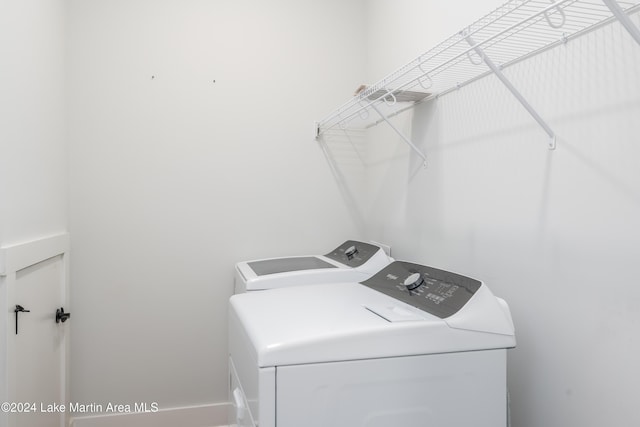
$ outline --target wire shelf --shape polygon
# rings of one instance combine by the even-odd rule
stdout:
[[[602,0],[511,0],[376,83],[367,87],[332,113],[317,123],[316,136],[332,128],[366,128],[380,121],[380,117],[369,113],[383,108],[387,117],[405,109],[412,104],[400,102],[400,98],[405,92],[426,94],[421,98],[427,100],[447,93],[491,73],[487,65],[476,52],[480,51],[500,67],[504,68],[614,20],[613,12]],[[639,0],[616,2],[627,14],[636,12],[640,9]]]

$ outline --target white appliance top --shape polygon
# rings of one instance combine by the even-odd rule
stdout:
[[[261,290],[318,283],[349,282],[357,282],[368,278],[392,261],[379,246],[367,243],[352,240],[348,240],[332,251],[325,255],[283,257],[240,262],[236,264],[236,274],[242,282],[241,291]]]
[[[240,323],[246,339],[252,343],[255,359],[260,367],[377,358],[515,347],[514,329],[508,306],[503,300],[496,298],[482,282],[460,275],[412,263],[395,261],[363,283],[336,283],[275,289],[269,292],[258,292],[236,295],[230,298],[230,321]]]

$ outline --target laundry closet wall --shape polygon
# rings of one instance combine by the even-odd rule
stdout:
[[[258,257],[325,252],[348,237],[363,237],[321,148],[313,141],[313,121],[332,109],[335,102],[350,93],[364,71],[364,1],[234,0],[68,0],[68,78],[70,146],[70,223],[74,261],[71,268],[73,306],[71,400],[92,403],[158,402],[161,409],[227,401],[227,301],[232,292],[234,262]]]
[[[393,122],[427,154],[427,168],[384,123],[368,131],[367,139],[369,200],[361,209],[369,212],[368,237],[393,245],[395,257],[448,269],[481,279],[510,304],[516,328],[517,348],[509,352],[509,385],[512,403],[512,425],[519,427],[564,426],[640,425],[636,393],[640,367],[635,360],[640,350],[640,291],[637,268],[640,257],[640,143],[640,48],[616,22],[503,71],[557,133],[557,150],[548,151],[546,134],[493,75],[399,116]],[[414,1],[403,0],[395,2],[373,1],[370,6],[370,80],[374,82],[475,20],[464,9],[473,3],[477,19],[499,5],[497,1],[463,2],[429,2],[421,7]],[[399,62],[385,64],[390,51]],[[424,25],[416,25],[416,15],[424,18]],[[455,9],[463,14],[443,13]],[[632,18],[640,26],[639,15]]]

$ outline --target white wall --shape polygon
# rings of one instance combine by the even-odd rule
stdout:
[[[428,166],[425,170],[402,142],[382,124],[369,132],[367,179],[371,190],[365,210],[370,212],[367,237],[393,244],[395,257],[446,268],[484,280],[496,294],[508,300],[515,320],[518,347],[509,352],[509,383],[514,427],[640,425],[636,396],[640,367],[634,360],[640,349],[640,289],[637,285],[637,264],[640,257],[640,171],[638,167],[640,123],[640,48],[616,23],[506,70],[507,75],[558,134],[558,149],[546,150],[547,136],[493,76],[489,77],[396,118],[396,122],[427,154]],[[386,39],[387,48],[404,52],[407,60],[417,55],[404,49],[422,37],[422,29],[415,26],[396,32],[403,19],[412,19],[415,1],[393,2],[394,14],[386,14],[385,2],[374,2],[370,16],[385,15],[394,19],[377,37]],[[440,25],[451,25],[450,35],[469,23],[446,15]],[[383,52],[370,47],[374,62],[384,63]],[[487,13],[497,5],[496,1],[480,1]],[[425,40],[425,50],[442,40]],[[389,63],[389,72],[400,65]],[[635,25],[640,25],[640,17],[634,16]]]
[[[0,89],[0,247],[40,238],[66,230],[66,168],[64,94],[64,9],[62,0],[28,0],[16,2],[1,0],[0,5]],[[6,359],[5,348],[8,311],[0,320],[0,401],[7,401]],[[6,312],[6,279],[0,276],[0,307]]]
[[[363,74],[365,60],[364,1],[271,0],[267,1],[68,0],[68,80],[70,136],[70,227],[72,234],[72,360],[71,401],[99,403],[157,401],[161,408],[227,401],[227,371],[226,324],[227,299],[232,292],[233,263],[257,257],[329,251],[348,237],[361,237],[350,204],[320,146],[313,139],[313,122],[332,110],[336,101],[348,97]]]
[[[389,0],[367,0],[366,14],[367,18],[367,83],[371,84],[376,82],[463,28],[503,4],[506,0],[486,0],[480,1],[460,0],[440,1],[406,0],[397,1]]]
[[[64,79],[64,5],[62,0],[45,1],[39,0],[27,0],[19,2],[2,1],[2,12],[0,16],[0,67],[2,74],[0,87],[0,245],[8,245],[63,231],[66,227],[66,173]]]

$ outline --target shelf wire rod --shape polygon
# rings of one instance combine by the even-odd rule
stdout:
[[[436,97],[436,95],[432,95],[428,97],[406,106],[387,115],[387,119],[392,118],[423,103],[430,101]],[[364,127],[364,130],[366,130],[376,126],[384,121],[384,119],[380,118],[369,124]]]
[[[543,17],[545,13],[549,12],[551,10],[556,8],[565,3],[577,0],[565,0],[556,3],[552,3],[548,6],[537,12],[532,15],[520,20],[516,23],[511,25],[479,43],[479,46],[483,46],[488,43],[504,34],[509,31],[517,28],[537,18]],[[472,37],[476,36],[479,30],[475,30],[467,33],[468,36]]]
[[[553,42],[543,46],[538,49],[531,51],[524,55],[512,59],[501,64],[501,68],[506,68],[526,60],[545,51],[552,49],[567,42],[603,27],[611,23],[616,20],[615,16],[612,16],[611,13],[603,12],[603,16],[599,20],[592,22],[588,25],[581,26],[578,30],[564,34],[562,39]],[[637,4],[627,11],[629,13],[636,13],[640,8],[640,4]],[[449,92],[450,90],[441,94],[441,95]],[[600,8],[604,11],[604,6]]]
[[[544,41],[539,39],[540,37],[549,38],[556,38],[558,33],[557,29],[551,29],[543,20],[541,15],[528,20],[520,22],[504,30],[500,33],[500,37],[494,37],[486,39],[482,44],[484,49],[495,44],[516,44],[513,39],[526,41],[529,40],[534,44],[539,45],[544,43]]]
[[[605,4],[611,11],[613,14],[620,22],[640,46],[640,29],[633,23],[629,17],[619,5],[615,0],[602,0]]]
[[[531,16],[538,8],[529,5],[529,2],[525,1],[516,6],[512,9],[506,12],[497,13],[504,8],[507,9],[508,7],[500,8],[496,10],[496,16],[494,18],[491,14],[485,18],[491,17],[493,19],[482,19],[470,25],[468,28],[470,35],[475,36],[489,28],[493,30],[488,33],[495,31],[495,27],[510,27],[513,22],[518,22]],[[479,24],[479,28],[471,29]],[[510,3],[504,6],[512,5]]]
[[[501,36],[510,30],[518,27],[529,21],[538,17],[542,17],[548,11],[558,7],[562,4],[575,0],[564,0],[557,3],[552,3],[533,15],[522,19],[511,25],[489,38],[483,41],[481,44],[486,43]],[[417,62],[406,69],[401,68],[396,72],[401,75],[392,75],[364,91],[361,95],[363,98],[380,89],[386,84],[396,81],[406,75],[406,74],[420,65],[428,61],[428,59],[423,61],[418,56]],[[473,48],[467,48],[457,55],[432,69],[428,72],[430,73],[434,70],[443,66],[464,56],[469,52],[473,50]],[[334,115],[320,122],[321,124],[327,121],[335,119],[337,117]],[[354,113],[350,114],[349,118],[354,117],[360,110],[362,107],[357,109]],[[485,28],[491,25],[495,20],[481,27]],[[462,39],[460,39],[455,41],[454,45],[459,43]],[[480,30],[478,29],[473,31],[476,33]],[[345,121],[348,119],[343,119],[341,121]],[[371,103],[372,107],[375,103]]]
[[[495,38],[488,46],[498,45],[497,48],[518,52],[521,56],[521,51],[527,52],[532,49],[544,47],[545,43],[552,43],[558,40],[560,37],[557,32],[541,32],[550,41],[543,40],[543,42],[534,40],[530,37],[523,37],[519,32],[524,31],[531,32],[530,26],[526,27],[522,27],[516,30],[513,30],[511,34],[506,34],[505,30],[503,38],[510,37],[518,37],[524,41],[521,43],[516,43],[511,40],[507,41]],[[531,43],[526,41],[531,38]],[[508,47],[508,45],[512,45],[512,47]],[[520,44],[521,48],[517,48]],[[545,28],[548,25],[544,24]],[[540,22],[541,18],[537,20]],[[534,23],[530,25],[536,24]]]
[[[549,145],[549,149],[555,149],[556,143],[556,138],[554,132],[536,111],[504,75],[498,66],[495,65],[489,57],[485,55],[482,49],[478,47],[470,36],[465,36],[467,41],[484,61],[485,63],[521,104],[540,125],[550,138]]]
[[[411,149],[423,159],[423,167],[426,167],[426,163],[427,161],[426,157],[419,148],[400,131],[374,104],[371,104],[372,107],[380,116],[404,141],[406,143],[410,146]]]
[[[520,62],[542,52],[563,44],[581,35],[606,25],[615,19],[603,4],[598,4],[589,10],[596,9],[599,13],[589,13],[589,19],[581,19],[579,25],[572,24],[576,17],[576,13],[571,13],[571,21],[565,24],[565,32],[560,36],[559,30],[551,30],[544,20],[540,19],[536,22],[542,27],[539,32],[549,39],[543,43],[537,42],[527,43],[514,43],[511,39],[508,43],[498,44],[497,48],[506,50],[505,44],[519,45],[523,44],[524,48],[520,52],[516,47],[507,49],[518,53],[510,55],[497,55],[492,52],[491,58],[500,58],[500,68],[505,68]],[[433,79],[443,72],[447,71],[449,75],[448,81],[452,81],[452,83],[444,85],[440,83],[434,85],[436,94],[433,98],[445,95],[491,74],[491,70],[478,74],[474,66],[462,64],[469,64],[464,57],[457,62],[441,68],[429,74]],[[638,5],[632,8],[630,13],[634,13],[640,6]],[[463,68],[463,70],[451,71],[450,67]],[[527,34],[531,32],[531,28],[526,28]],[[438,92],[437,87],[446,88]],[[412,106],[400,110],[400,112],[413,107]],[[515,32],[505,37],[513,37]],[[519,33],[517,39],[523,39]],[[424,72],[424,67],[420,69]],[[381,122],[377,120],[376,124]]]
[[[603,3],[569,0],[550,3],[532,1],[512,2],[511,8],[503,6],[488,16],[467,27],[471,35],[476,35],[483,39],[478,47],[483,46],[486,53],[491,53],[491,58],[498,59],[501,67],[511,65],[540,52],[564,43],[575,36],[588,31],[614,19]],[[446,40],[361,93],[359,98],[351,99],[331,115],[319,122],[321,128],[325,129],[332,121],[338,120],[329,127],[351,120],[377,101],[366,101],[367,96],[382,88],[387,89],[389,85],[395,83],[399,85],[394,90],[413,85],[426,75],[434,80],[433,92],[437,94],[440,87],[445,87],[439,94],[447,93],[466,83],[470,79],[475,81],[488,73],[473,71],[460,64],[472,48],[460,49],[460,38],[454,36]],[[563,27],[563,33],[548,27],[544,19],[544,13],[565,5],[566,12],[571,18]],[[438,74],[452,68],[457,76],[465,76],[461,79],[445,79],[452,84],[445,85],[435,81]],[[538,34],[542,41],[533,40],[533,34]],[[434,57],[444,56],[440,61],[434,64]],[[498,49],[510,54],[498,54]],[[367,102],[365,106],[357,105],[363,101]],[[623,2],[632,5],[636,8],[635,3]],[[462,67],[460,72],[454,70]],[[501,30],[495,35],[497,29]]]
[[[415,64],[400,69],[386,78],[366,90],[360,95],[362,99],[387,85],[387,84],[398,80],[422,64],[427,62],[431,57],[425,60],[421,59],[424,54],[414,61]],[[532,16],[529,16],[523,19],[518,20],[516,24],[512,24],[503,30],[483,42],[491,41],[504,34],[511,29],[515,28],[532,19],[543,16],[544,13],[557,7],[561,4],[571,1],[577,0],[565,0],[558,3],[553,3],[542,9]],[[349,120],[356,115],[363,109],[368,107],[360,107],[346,118],[340,119],[338,116],[345,111],[340,109],[338,113],[328,117],[320,121],[321,126],[326,123],[337,118],[339,122],[343,122]],[[463,49],[461,53],[431,69],[429,73],[445,65],[462,57],[472,50],[472,48]],[[475,34],[489,26],[501,18],[498,18],[478,29],[474,30]],[[460,43],[461,39],[453,41],[452,46]],[[351,109],[346,107],[351,101],[345,104],[345,110]],[[335,126],[337,123],[331,126]],[[512,13],[513,11],[507,13]]]
[[[565,3],[570,0],[565,0],[564,2],[551,4],[547,7],[539,11],[535,14],[517,22],[488,38],[482,41],[478,46],[480,46],[491,42],[511,30],[513,30],[542,15],[549,10],[556,8],[559,4]],[[457,55],[454,56],[448,60],[429,70],[428,73],[431,74],[435,70],[444,66],[449,63],[467,55],[470,52],[476,48],[472,46],[472,47],[465,49]],[[468,34],[469,38],[479,31],[477,30],[472,33]]]

